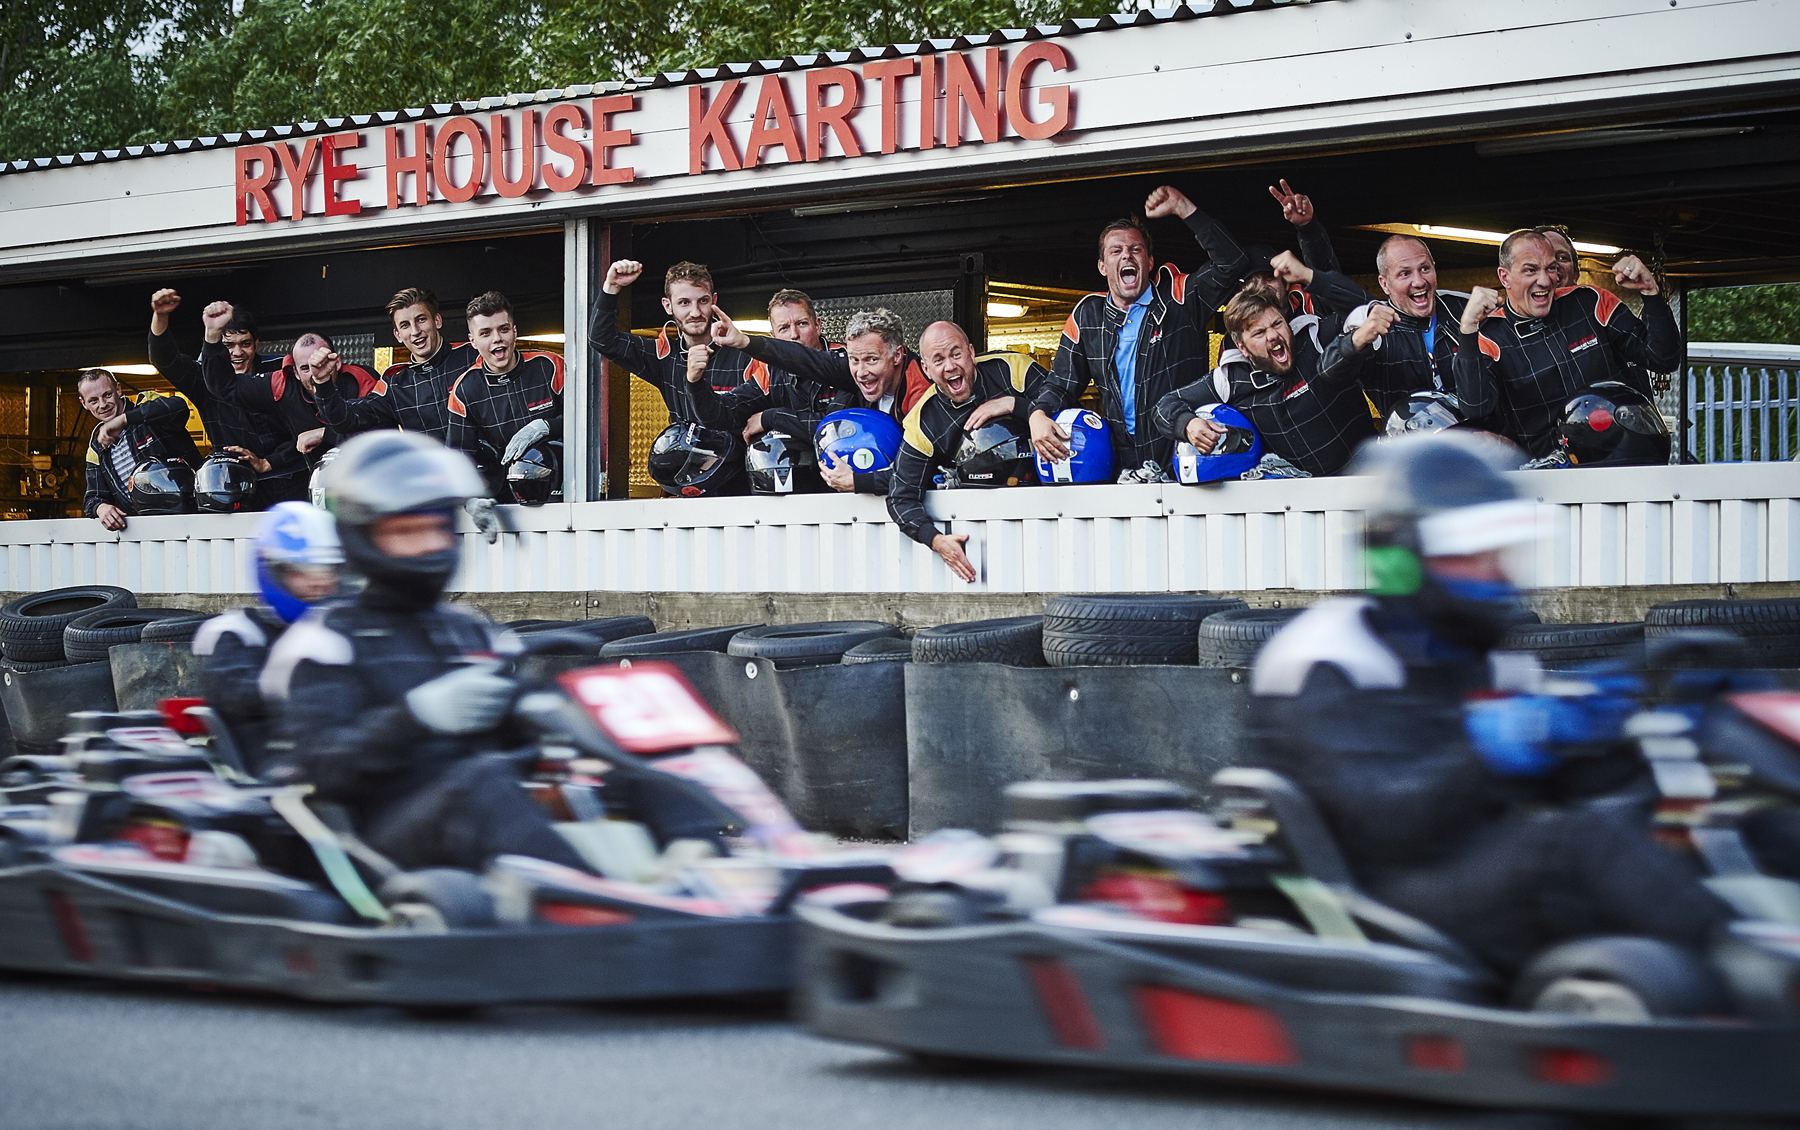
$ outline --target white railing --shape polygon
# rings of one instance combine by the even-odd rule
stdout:
[[[1800,450],[1800,347],[1757,343],[1689,343],[1686,387],[1687,419],[1686,449],[1700,462],[1791,460]]]
[[[502,510],[516,528],[492,547],[470,532],[456,588],[467,591],[898,592],[1013,592],[1352,589],[1360,586],[1363,480],[1335,479],[1227,483],[1208,487],[1154,486],[1048,487],[938,492],[928,505],[954,532],[970,534],[969,551],[982,576],[973,586],[958,583],[929,550],[904,538],[888,519],[882,499],[863,496],[622,501]],[[1523,494],[1541,501],[1548,535],[1535,551],[1534,583],[1546,587],[1800,580],[1800,464],[1779,462],[1521,472],[1514,476]],[[246,557],[254,516],[137,518],[118,536],[89,520],[13,522],[0,526],[0,591],[32,591],[83,583],[119,584],[141,592],[245,592],[254,588]]]

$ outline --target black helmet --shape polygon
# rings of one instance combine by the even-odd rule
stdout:
[[[731,431],[704,428],[694,423],[670,425],[654,442],[647,460],[651,476],[670,496],[697,497],[728,494],[741,483],[744,472],[744,449],[741,439]]]
[[[459,552],[455,547],[418,557],[395,558],[379,552],[369,538],[370,528],[381,518],[404,514],[441,513],[451,522],[466,500],[487,493],[481,476],[467,457],[420,433],[385,430],[360,434],[346,442],[324,474],[325,507],[335,515],[346,561],[375,584],[426,607],[435,602],[457,567]]]
[[[1645,394],[1621,382],[1609,381],[1596,383],[1566,403],[1564,419],[1557,427],[1557,443],[1575,465],[1647,465],[1668,463],[1671,441],[1667,425],[1653,401]]]
[[[780,432],[763,432],[750,444],[745,456],[745,465],[752,491],[759,494],[816,493],[823,487],[812,445],[806,440]]]
[[[137,515],[160,515],[192,512],[192,497],[194,485],[194,471],[187,463],[172,459],[150,458],[138,463],[131,476],[130,491],[132,505]]]
[[[227,451],[214,451],[204,462],[194,477],[194,497],[200,511],[215,513],[236,513],[248,507],[256,491],[257,475],[242,457]]]
[[[1403,404],[1398,404],[1388,416],[1385,431],[1390,438],[1412,433],[1441,431],[1466,423],[1466,416],[1459,399],[1453,394],[1433,389],[1412,392]]]
[[[547,440],[527,448],[521,457],[507,467],[506,474],[508,488],[516,501],[526,506],[539,506],[547,503],[563,501],[562,446],[561,440]]]
[[[966,487],[1008,486],[1036,482],[1035,453],[1024,428],[1010,417],[999,417],[967,433],[954,456],[959,485]]]

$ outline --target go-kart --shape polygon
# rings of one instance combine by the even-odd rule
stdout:
[[[1744,807],[1731,791],[1706,793],[1715,774],[1669,712],[1648,711],[1633,720],[1663,794],[1655,821],[1663,834],[1686,833],[1712,873],[1713,888],[1747,914],[1708,959],[1648,938],[1591,938],[1551,948],[1508,984],[1449,936],[1360,892],[1318,810],[1290,781],[1263,769],[1230,768],[1214,776],[1215,806],[1202,813],[1187,790],[1162,782],[1025,783],[1008,789],[1004,834],[938,833],[896,856],[894,884],[829,887],[804,896],[798,1015],[817,1034],[938,1058],[1080,1064],[1413,1097],[1470,1104],[1612,1113],[1794,1115],[1800,1106],[1800,884],[1767,875],[1730,848],[1731,815]],[[1786,757],[1800,744],[1800,695],[1737,705],[1747,718],[1792,717]]]
[[[599,666],[562,674],[556,687],[525,691],[512,713],[541,737],[521,758],[520,786],[541,803],[595,874],[520,856],[500,856],[483,875],[444,868],[405,872],[358,839],[342,812],[309,796],[308,787],[266,786],[243,775],[227,733],[202,705],[138,714],[76,713],[60,754],[9,759],[0,769],[0,968],[270,991],[306,998],[432,1007],[543,1000],[584,1001],[784,990],[792,977],[792,901],[813,885],[890,876],[879,854],[843,852],[798,827],[770,791],[728,748],[736,739],[669,665],[641,662],[631,670]],[[673,795],[683,836],[657,827]],[[696,821],[716,834],[695,838]]]

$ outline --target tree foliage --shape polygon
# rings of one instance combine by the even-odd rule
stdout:
[[[1800,284],[1735,287],[1691,292],[1688,297],[1689,339],[1694,341],[1764,343],[1800,345]]]
[[[1085,0],[746,0],[693,0],[683,5],[624,0],[244,0],[239,11],[230,0],[5,0],[0,24],[0,159],[116,147],[127,143],[195,136],[621,78],[659,71],[1017,27],[1112,11],[1114,3]]]

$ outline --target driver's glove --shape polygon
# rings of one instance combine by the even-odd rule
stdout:
[[[472,497],[465,502],[465,510],[490,545],[496,543],[501,532],[501,528],[493,499],[484,497]]]
[[[501,460],[503,466],[509,465],[521,458],[528,449],[547,437],[550,431],[548,423],[541,419],[532,419],[520,428],[508,442]]]
[[[471,666],[452,671],[415,687],[404,696],[408,711],[421,725],[439,734],[469,734],[492,728],[506,715],[517,689],[515,682],[497,674],[488,666]]]

